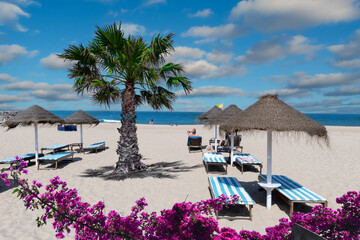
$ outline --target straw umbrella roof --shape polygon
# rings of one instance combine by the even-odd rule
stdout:
[[[216,116],[223,111],[219,108],[220,107],[215,106],[208,111],[204,113],[198,117],[197,116],[196,120],[201,121],[205,120],[205,121],[212,118]]]
[[[229,106],[221,112],[215,116],[207,120],[205,120],[205,124],[210,124],[221,123],[226,121],[232,117],[233,116],[243,111],[235,105],[233,104]]]
[[[29,108],[21,112],[15,116],[7,120],[7,121],[3,124],[9,128],[9,129],[14,128],[20,124],[26,125],[30,125],[34,123],[41,124],[49,124],[62,123],[65,121],[64,120],[48,111],[41,107],[37,105],[34,105]]]
[[[81,110],[78,110],[78,111],[68,117],[64,119],[66,124],[95,124],[95,125],[99,124],[99,120],[95,118],[87,113]]]
[[[311,136],[317,136],[327,140],[327,131],[325,127],[278,99],[277,95],[268,94],[260,97],[258,101],[240,113],[231,118],[227,121],[220,125],[220,130],[233,132],[238,131],[265,130],[270,130],[283,132],[286,131],[293,131],[304,132]]]

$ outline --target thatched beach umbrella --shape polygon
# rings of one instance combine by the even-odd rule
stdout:
[[[66,124],[79,124],[80,126],[80,135],[81,145],[81,149],[82,151],[83,142],[83,138],[82,125],[84,124],[88,124],[90,125],[95,124],[95,125],[99,124],[99,120],[95,118],[87,113],[81,110],[78,110],[78,111],[68,117],[64,119]]]
[[[64,120],[48,111],[41,107],[37,105],[34,105],[29,108],[21,112],[15,116],[7,120],[4,124],[4,125],[8,127],[8,129],[14,128],[20,124],[25,125],[29,125],[34,124],[35,130],[35,156],[36,166],[38,166],[38,124],[47,124],[64,123]]]
[[[217,151],[217,125],[221,122],[211,122],[211,119],[215,118],[218,115],[222,113],[222,110],[217,106],[215,106],[208,111],[204,113],[195,119],[201,121],[205,121],[205,125],[215,125],[215,151]]]
[[[237,115],[220,125],[220,130],[233,132],[238,131],[245,132],[243,131],[266,130],[267,132],[267,181],[258,184],[267,190],[267,208],[271,209],[271,191],[280,185],[272,184],[272,170],[271,166],[272,162],[272,131],[283,132],[303,132],[307,134],[311,137],[318,137],[326,141],[328,138],[326,128],[300,112],[278,99],[278,95],[268,95],[261,96],[259,101],[249,107],[241,113]]]

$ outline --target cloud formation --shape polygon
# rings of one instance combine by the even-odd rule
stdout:
[[[191,27],[188,31],[182,34],[182,36],[187,37],[202,37],[206,39],[211,39],[209,40],[220,38],[229,38],[239,36],[243,34],[243,32],[239,26],[230,23],[230,24],[221,25],[213,27],[205,26],[195,26]]]
[[[198,59],[203,57],[206,53],[206,52],[198,48],[195,48],[180,46],[174,48],[175,51],[174,52],[172,55],[172,57],[178,59],[187,58]]]
[[[189,14],[190,17],[194,17],[205,18],[211,15],[212,14],[213,14],[212,10],[210,9],[202,9],[204,10],[200,10],[193,14]]]
[[[297,36],[289,37],[285,36],[277,37],[257,43],[250,49],[246,51],[245,55],[237,57],[237,60],[242,64],[261,64],[285,58],[286,57],[294,55],[305,55],[305,60],[313,58],[316,51],[322,48],[322,45],[312,45],[309,43],[309,39],[301,35],[295,35]]]
[[[343,86],[345,87],[336,88],[332,90],[328,91],[323,94],[326,96],[351,96],[360,95],[360,86]]]
[[[69,61],[65,61],[56,55],[56,53],[52,53],[46,57],[40,59],[40,61],[43,65],[45,67],[49,69],[54,70],[67,69],[71,67],[72,65]]]
[[[295,98],[300,98],[309,97],[310,95],[306,90],[302,89],[294,88],[295,89],[288,88],[284,88],[282,89],[276,89],[263,91],[256,93],[257,96],[261,96],[267,94],[278,94],[280,98],[284,99]]]
[[[294,73],[290,80],[288,84],[290,88],[321,88],[333,86],[337,86],[356,83],[360,82],[360,76],[356,74],[335,73],[325,74],[316,74],[312,76],[308,75],[304,72],[296,72],[298,73]]]
[[[204,86],[193,90],[190,95],[186,95],[184,92],[180,91],[176,92],[176,95],[180,97],[185,97],[185,96],[190,98],[197,97],[207,97],[211,98],[218,97],[226,97],[231,95],[241,97],[245,95],[245,92],[241,89],[234,88],[221,86]]]
[[[17,78],[13,77],[8,74],[2,73],[0,73],[0,82],[13,82],[17,80]]]
[[[298,29],[324,24],[346,22],[360,18],[360,11],[358,2],[355,0],[301,0],[245,0],[240,2],[231,10],[230,19],[234,21],[241,20],[244,27],[248,29],[256,29],[263,32],[269,32]]]
[[[0,93],[0,104],[9,103],[25,101],[29,101],[30,99],[29,97],[17,95],[1,95]]]
[[[145,3],[144,1],[143,6],[149,6],[159,4],[164,4],[168,1],[164,0],[145,0]]]
[[[21,8],[14,4],[6,2],[0,2],[0,26],[7,25],[14,29],[18,31],[25,32],[27,31],[27,29],[18,23],[18,21],[20,17],[24,17],[29,18],[31,14],[24,12]]]
[[[0,65],[2,65],[7,62],[17,59],[22,55],[26,55],[26,56],[31,58],[36,56],[38,53],[38,51],[27,51],[26,48],[17,44],[14,44],[10,45],[0,45]]]
[[[125,35],[144,35],[146,32],[146,28],[143,26],[138,24],[128,23],[124,23],[121,25],[121,29],[124,31]]]
[[[328,49],[330,51],[335,55],[335,57],[341,60],[348,60],[356,57],[360,57],[360,29],[356,30],[353,36],[351,36],[348,44],[342,44],[329,46]]]
[[[360,59],[353,59],[349,60],[342,60],[336,61],[332,64],[336,67],[344,68],[349,69],[359,69],[360,67]]]

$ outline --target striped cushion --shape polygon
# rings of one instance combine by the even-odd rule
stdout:
[[[74,154],[76,152],[59,152],[55,153],[43,156],[44,157],[39,158],[39,160],[56,160],[68,157]]]
[[[287,177],[283,175],[272,175],[272,182],[281,184],[281,186],[277,188],[278,191],[289,199],[293,201],[326,201],[326,199],[315,193],[311,191],[294,181]],[[259,176],[264,179],[266,182],[267,176],[263,174]]]
[[[241,164],[263,164],[260,161],[255,158],[250,154],[244,153],[240,153],[242,154],[234,154],[235,160],[237,161]]]
[[[44,149],[52,149],[50,150],[56,149],[63,148],[68,146],[68,144],[57,144],[55,145],[48,146],[46,147],[41,148]]]
[[[214,197],[217,198],[221,195],[224,194],[224,195],[229,197],[233,195],[235,195],[239,196],[239,201],[236,203],[243,205],[254,205],[255,203],[254,201],[246,191],[241,185],[235,177],[209,177],[209,179],[210,185],[214,194]]]
[[[98,142],[100,143],[95,143],[90,145],[86,147],[83,148],[87,149],[96,148],[101,146],[105,144],[105,142]]]
[[[205,162],[210,163],[227,163],[224,157],[221,153],[216,153],[206,152],[203,154],[204,160]]]

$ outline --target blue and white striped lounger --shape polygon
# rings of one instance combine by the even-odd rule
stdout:
[[[236,204],[242,205],[246,205],[249,207],[250,215],[250,220],[252,220],[252,208],[255,203],[254,201],[244,188],[241,185],[238,180],[234,177],[209,177],[209,183],[212,196],[212,198],[217,198],[223,194],[226,196],[231,197],[229,196],[235,195],[239,196],[239,200]],[[216,216],[218,220],[218,213],[216,213]]]
[[[274,190],[279,193],[281,198],[287,202],[290,206],[290,215],[291,217],[294,209],[294,203],[321,203],[325,207],[327,207],[327,200],[319,195],[309,190],[298,183],[287,177],[283,175],[272,175],[272,182],[281,184],[282,185]],[[258,176],[260,181],[266,181],[267,177],[264,173]]]
[[[105,142],[98,142],[100,143],[95,143],[83,148],[85,150],[95,150],[96,152],[96,154],[99,148],[104,148],[105,150]]]
[[[75,152],[58,152],[54,153],[51,154],[47,155],[46,155],[40,158],[38,158],[39,164],[38,163],[38,168],[39,170],[40,162],[45,161],[55,161],[55,169],[57,169],[58,161],[72,157],[72,159]]]
[[[262,173],[262,169],[263,165],[262,162],[261,162],[255,158],[250,154],[246,153],[236,153],[238,154],[234,154],[235,161],[240,164],[241,168],[241,172],[243,173],[243,165],[259,165],[260,167],[260,174]]]
[[[30,161],[30,160],[35,158],[35,153],[28,153],[30,154],[19,155],[18,157],[24,160],[26,160]],[[10,163],[10,164],[17,161],[15,158],[16,157],[12,157],[7,159],[1,160],[0,159],[0,163]],[[41,153],[38,153],[38,157],[41,157],[45,155]]]
[[[69,150],[69,144],[55,144],[57,145],[46,146],[48,147],[43,147],[42,146],[41,151],[43,154],[43,150],[50,150],[55,153],[55,152],[67,147]]]
[[[205,152],[203,155],[203,161],[205,165],[207,174],[208,172],[208,165],[210,164],[223,165],[227,166],[226,167],[225,175],[227,172],[227,168],[228,164],[223,155],[220,153]]]

